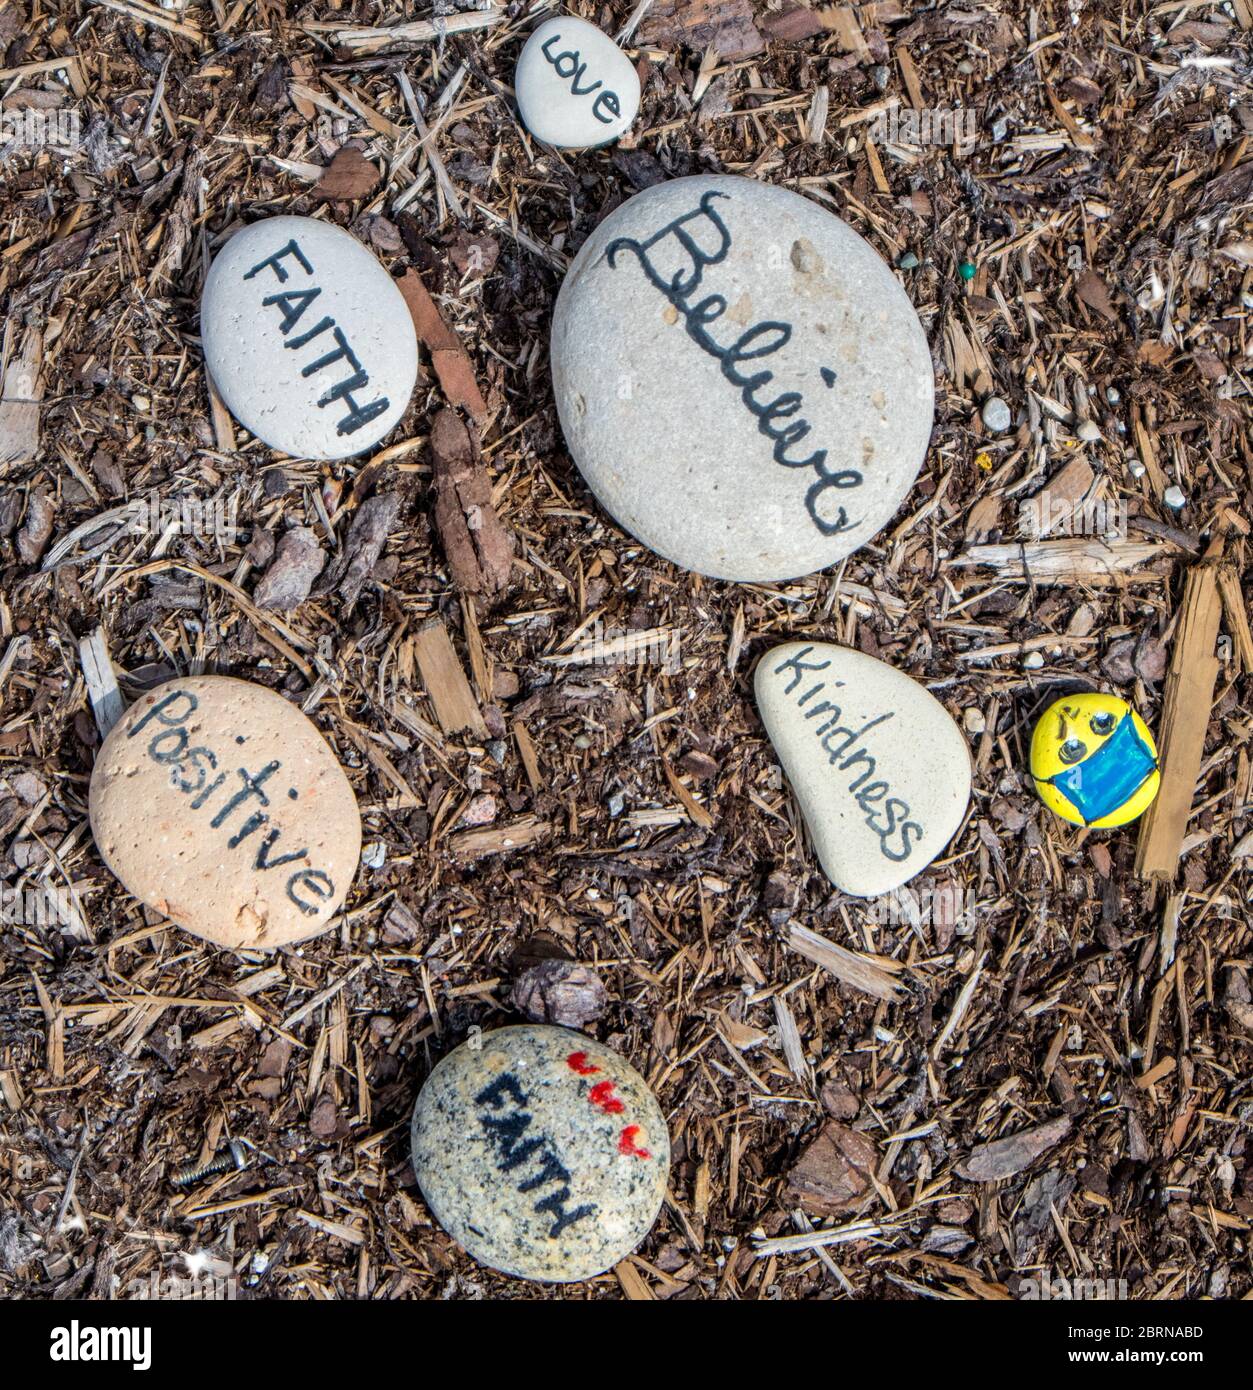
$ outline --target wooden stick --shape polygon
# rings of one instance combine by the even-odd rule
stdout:
[[[467,678],[454,649],[446,628],[440,620],[435,619],[425,625],[415,636],[415,655],[420,673],[440,725],[446,734],[468,729],[476,737],[486,739],[488,732]]]
[[[114,673],[104,628],[98,626],[91,635],[80,640],[79,649],[81,663],[92,709],[102,739],[106,738],[125,710],[125,704]]]
[[[444,39],[449,36],[488,28],[507,18],[507,11],[501,7],[453,15],[431,21],[418,21],[387,27],[354,26],[341,23],[310,21],[301,26],[310,32],[334,34],[334,42],[356,52],[373,52],[393,44],[421,44]]]
[[[1203,757],[1204,743],[1220,664],[1215,653],[1221,607],[1217,565],[1203,561],[1189,571],[1165,689],[1159,745],[1161,781],[1157,797],[1142,819],[1134,870],[1140,878],[1170,881],[1176,873]]]

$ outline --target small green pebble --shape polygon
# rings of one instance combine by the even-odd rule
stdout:
[[[911,251],[902,254],[898,259],[896,263],[898,268],[904,271],[912,270],[918,267],[920,263],[918,256]]]
[[[959,266],[959,273],[962,280],[968,282],[973,279],[976,272],[976,267],[970,260],[963,260]]]

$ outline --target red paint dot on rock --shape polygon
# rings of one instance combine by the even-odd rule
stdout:
[[[614,1082],[607,1080],[596,1084],[591,1088],[588,1098],[590,1103],[602,1109],[606,1114],[621,1114],[625,1108],[624,1102],[612,1095]]]
[[[587,1075],[599,1072],[599,1068],[589,1062],[585,1051],[576,1051],[569,1054],[567,1058],[567,1065],[579,1075]]]
[[[636,1125],[628,1125],[622,1130],[619,1141],[619,1152],[625,1156],[633,1156],[644,1159],[651,1158],[649,1149],[637,1147],[634,1140],[640,1131],[640,1127]]]

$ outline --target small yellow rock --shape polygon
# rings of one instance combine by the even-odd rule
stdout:
[[[1155,799],[1161,781],[1154,738],[1141,718],[1126,702],[1115,696],[1093,692],[1062,697],[1049,706],[1035,726],[1030,749],[1030,770],[1037,793],[1049,808],[1070,823],[1097,828],[1114,828],[1139,817]]]

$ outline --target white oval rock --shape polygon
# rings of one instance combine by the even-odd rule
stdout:
[[[922,685],[886,664],[853,649],[830,644],[797,642],[777,647],[762,657],[755,674],[755,690],[762,721],[793,789],[823,869],[836,887],[853,896],[870,897],[889,892],[918,874],[941,853],[962,822],[970,797],[971,765],[966,739],[942,705]]]
[[[639,109],[641,89],[634,65],[610,37],[588,22],[567,15],[548,20],[536,28],[521,51],[515,74],[515,93],[523,123],[538,140],[563,148],[589,148],[617,139],[629,129]]]
[[[411,1125],[413,1168],[424,1198],[443,1229],[482,1264],[525,1279],[564,1282],[592,1277],[624,1259],[650,1231],[662,1204],[669,1167],[669,1138],[662,1111],[641,1075],[619,1055],[582,1034],[548,1025],[502,1027],[455,1049],[436,1066],[417,1099]]]
[[[108,867],[134,896],[198,936],[230,949],[271,949],[313,936],[326,928],[349,892],[362,844],[360,819],[352,787],[318,729],[296,706],[263,686],[229,677],[199,676],[165,682],[136,702],[110,732],[97,756],[89,788],[89,816],[96,843]]]
[[[271,447],[298,458],[327,460],[351,457],[373,447],[396,426],[407,408],[417,376],[417,342],[412,317],[401,294],[383,266],[354,236],[336,225],[309,218],[282,216],[259,221],[233,235],[214,259],[205,284],[201,305],[201,333],[207,371],[228,409],[251,432]]]
[[[881,257],[847,224],[798,194],[731,175],[676,179],[638,193],[601,223],[575,257],[557,299],[551,345],[554,392],[568,448],[595,496],[626,530],[675,564],[718,578],[764,582],[794,578],[827,567],[873,538],[907,495],[925,456],[933,414],[933,377],[927,341],[909,299]]]

